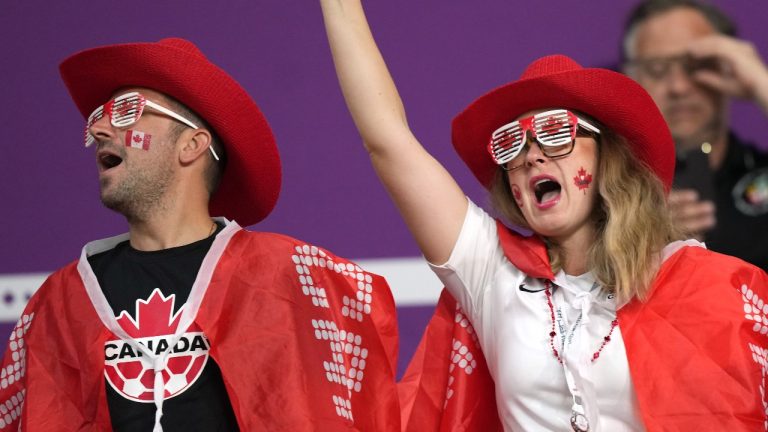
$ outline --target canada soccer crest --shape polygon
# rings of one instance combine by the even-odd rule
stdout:
[[[173,314],[175,295],[165,297],[157,287],[146,300],[138,299],[134,318],[124,310],[116,320],[125,332],[137,342],[143,345],[155,355],[169,352],[166,366],[162,373],[165,386],[165,399],[179,395],[191,386],[199,377],[208,359],[209,342],[194,322],[173,347],[171,340],[179,324],[180,317],[186,305]],[[151,359],[120,338],[105,342],[105,375],[111,387],[124,397],[137,402],[153,403],[154,372]]]

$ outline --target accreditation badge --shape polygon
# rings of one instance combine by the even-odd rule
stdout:
[[[737,182],[732,191],[732,195],[735,205],[739,211],[749,216],[760,216],[768,213],[768,167],[752,171],[744,176]]]

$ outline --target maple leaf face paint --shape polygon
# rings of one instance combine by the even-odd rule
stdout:
[[[145,150],[149,150],[151,142],[152,136],[151,134],[136,130],[127,130],[125,134],[125,140],[124,138],[125,146],[128,147],[135,148]]]
[[[174,182],[175,147],[171,141],[174,122],[169,120],[164,113],[144,113],[140,119],[132,118],[133,124],[126,126],[128,112],[124,104],[111,104],[109,109],[103,108],[105,115],[90,127],[96,146],[96,157],[99,170],[99,188],[101,201],[106,207],[129,217],[138,217],[145,214],[166,199],[166,193]],[[162,100],[162,95],[147,89],[142,89],[148,97],[157,100]],[[117,125],[111,124],[114,119]]]
[[[581,166],[577,173],[577,176],[573,177],[574,184],[586,195],[586,190],[592,182],[592,175],[587,173],[587,171]]]
[[[571,153],[562,157],[549,157],[542,151],[542,147],[528,142],[526,152],[522,153],[523,162],[519,169],[508,170],[507,174],[512,198],[520,209],[529,227],[538,234],[562,242],[575,235],[580,239],[591,238],[591,235],[580,235],[581,232],[594,230],[593,210],[597,199],[597,189],[590,186],[597,180],[596,171],[598,158],[597,141],[591,137],[577,137]]]

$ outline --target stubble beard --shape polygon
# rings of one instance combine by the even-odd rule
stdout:
[[[173,176],[173,168],[170,163],[159,163],[152,166],[130,169],[130,166],[124,167],[127,175],[116,184],[109,184],[116,181],[109,179],[101,179],[101,200],[105,207],[123,215],[129,222],[136,221],[146,221],[154,213],[161,211],[168,206],[167,192],[170,187]],[[130,164],[129,160],[124,160],[123,164]]]

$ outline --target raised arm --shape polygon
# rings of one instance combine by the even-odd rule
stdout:
[[[321,0],[326,28],[340,85],[348,107],[369,154],[374,168],[392,198],[426,258],[431,262],[441,264],[447,261],[460,231],[467,208],[466,196],[447,171],[421,146],[408,127],[404,108],[394,83],[372,36],[359,0]]]

